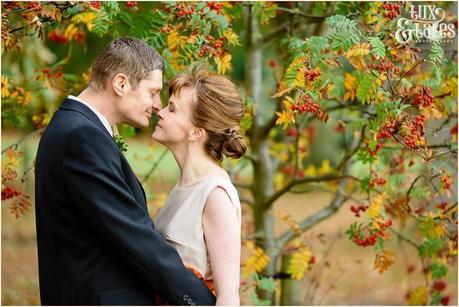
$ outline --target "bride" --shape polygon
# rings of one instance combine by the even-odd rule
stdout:
[[[240,122],[244,113],[243,103],[234,84],[225,77],[213,74],[201,65],[193,65],[188,74],[177,75],[171,82],[169,92],[169,104],[158,113],[159,120],[152,135],[153,139],[170,149],[180,169],[180,178],[157,216],[156,228],[177,250],[186,266],[202,279],[217,296],[217,305],[239,305],[240,262],[241,242],[241,210],[238,195],[227,173],[221,166],[223,156],[239,158],[246,152],[246,145],[240,133]]]

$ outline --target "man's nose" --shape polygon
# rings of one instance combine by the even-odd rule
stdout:
[[[154,113],[158,113],[161,109],[161,100],[158,96],[157,98],[153,100],[152,108]]]

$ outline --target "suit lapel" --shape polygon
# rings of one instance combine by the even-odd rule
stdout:
[[[109,138],[113,140],[112,136],[110,134],[94,112],[89,108],[85,105],[75,100],[70,99],[66,99],[61,106],[60,109],[74,111],[81,113],[83,115],[98,126]]]
[[[66,99],[61,106],[60,109],[74,111],[78,112],[85,116],[89,120],[95,124],[112,140],[114,144],[118,147],[110,134],[94,112],[89,108],[83,104],[75,100],[71,99]],[[133,172],[128,162],[120,150],[119,152],[123,165],[123,169],[131,179],[126,182],[131,188],[133,192],[134,196],[139,203],[146,205],[146,197],[145,192],[142,186]]]

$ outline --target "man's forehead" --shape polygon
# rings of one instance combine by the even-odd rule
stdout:
[[[160,69],[151,71],[147,80],[151,85],[156,87],[160,87],[162,88],[163,79],[162,78],[162,70],[158,70]]]

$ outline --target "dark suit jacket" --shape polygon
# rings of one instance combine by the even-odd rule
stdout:
[[[147,210],[144,191],[125,158],[97,116],[87,107],[79,102],[67,99],[53,117],[41,138],[36,159],[36,218],[41,305],[155,305],[154,297],[157,293],[171,305],[215,305],[215,298],[202,281],[185,268],[178,254],[155,229]]]

